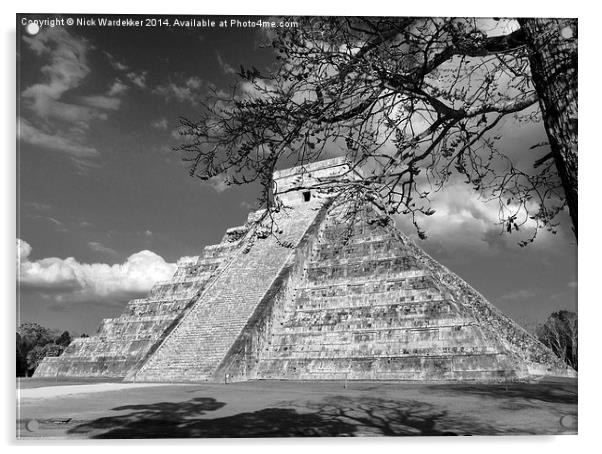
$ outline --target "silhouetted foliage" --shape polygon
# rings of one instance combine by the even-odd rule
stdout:
[[[22,348],[22,342],[20,334],[16,332],[16,376],[21,377],[25,376],[27,372],[27,366],[26,357],[23,353]]]
[[[537,328],[537,335],[540,341],[550,348],[560,358],[567,364],[578,371],[578,318],[575,312],[564,310],[553,313],[549,316],[545,323]]]
[[[55,357],[60,355],[64,350],[64,346],[55,344],[54,343],[50,343],[43,346],[36,346],[31,349],[27,355],[27,365],[29,373],[33,373],[40,363],[45,357]]]
[[[21,324],[18,329],[18,332],[21,338],[22,345],[22,349],[27,352],[36,346],[43,346],[55,340],[56,336],[51,330],[36,323],[31,323],[27,322]]]
[[[27,376],[32,374],[45,356],[59,356],[69,344],[71,341],[71,337],[68,331],[64,331],[59,336],[59,332],[51,330],[36,323],[31,323],[27,322],[21,324],[18,329],[17,336],[17,367],[16,372],[17,376]]]
[[[204,180],[216,178],[227,184],[258,182],[264,187],[259,201],[271,211],[280,209],[281,203],[271,194],[272,174],[280,164],[306,164],[334,154],[346,155],[355,170],[362,169],[365,178],[324,179],[313,187],[360,192],[374,200],[380,200],[390,212],[410,215],[421,237],[426,237],[418,222],[420,217],[434,214],[429,200],[457,175],[480,194],[499,203],[499,220],[503,231],[516,231],[528,222],[535,224],[532,236],[520,245],[531,242],[541,227],[555,232],[558,214],[567,206],[577,236],[577,21],[573,19],[540,19],[492,20],[453,18],[397,18],[302,17],[297,28],[281,28],[270,32],[267,47],[273,50],[277,63],[263,73],[256,68],[240,70],[241,83],[230,92],[213,91],[194,120],[182,119],[181,134],[186,138],[180,148],[192,174]],[[525,149],[521,161],[498,150],[499,125],[512,118],[520,122],[543,122],[550,142]]]
[[[56,339],[55,343],[64,347],[66,347],[71,343],[72,339],[68,331],[65,331]]]

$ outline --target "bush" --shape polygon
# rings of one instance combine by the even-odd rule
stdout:
[[[27,366],[29,370],[32,374],[45,357],[55,357],[60,355],[64,351],[65,347],[54,343],[50,343],[43,346],[36,346],[30,350],[27,356]]]
[[[27,376],[33,373],[45,356],[59,356],[71,342],[71,336],[68,331],[64,331],[59,335],[60,331],[53,331],[36,323],[22,323],[18,329],[16,340],[16,376]]]

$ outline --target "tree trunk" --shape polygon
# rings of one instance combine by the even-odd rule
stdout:
[[[526,40],[530,53],[530,64],[533,82],[538,94],[545,127],[554,161],[564,189],[570,216],[572,221],[575,239],[578,235],[578,189],[577,100],[578,96],[577,81],[577,38],[578,26],[577,19],[533,19],[526,18],[518,20],[525,33]]]

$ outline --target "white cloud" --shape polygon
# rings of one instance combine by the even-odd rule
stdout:
[[[162,85],[157,86],[154,91],[157,94],[161,95],[168,101],[175,100],[181,102],[188,102],[194,105],[200,96],[201,96],[206,92],[206,88],[212,88],[212,85],[195,76],[191,76],[180,84],[172,82]]]
[[[226,183],[225,178],[227,177],[220,175],[208,179],[207,182],[217,193],[221,193],[228,189],[230,186]]]
[[[91,72],[87,57],[89,52],[93,47],[88,40],[72,34],[64,28],[44,28],[37,36],[22,38],[30,50],[44,60],[40,69],[42,80],[24,89],[20,95],[22,114],[19,123],[19,137],[23,142],[63,153],[70,156],[80,169],[95,165],[92,158],[98,158],[100,154],[97,149],[87,144],[87,133],[93,121],[108,119],[107,111],[117,110],[120,106],[120,100],[115,96],[124,91],[116,82],[109,90],[109,96],[91,94],[68,99],[73,90],[84,88],[84,81]]]
[[[81,164],[89,163],[89,159],[98,157],[99,153],[95,148],[87,146],[72,139],[58,133],[53,134],[47,133],[35,127],[27,120],[20,118],[18,122],[18,138],[22,141],[29,144],[58,151],[69,155],[75,158]]]
[[[110,96],[114,96],[122,94],[128,89],[128,86],[123,83],[120,79],[116,79],[113,83],[109,89],[107,93]]]
[[[139,88],[141,89],[145,89],[147,87],[146,82],[147,71],[141,71],[137,72],[135,71],[131,71],[133,72],[129,72],[126,76],[130,81],[131,82]]]
[[[234,67],[229,64],[224,60],[218,50],[216,52],[218,63],[221,68],[225,74],[233,75],[237,73],[237,72],[234,68]]]
[[[81,99],[84,104],[88,106],[93,107],[104,110],[118,110],[121,102],[119,98],[100,95],[95,95],[91,96],[82,97]]]
[[[532,298],[538,294],[532,289],[519,289],[507,293],[498,298],[498,301],[511,303],[514,302],[523,302],[527,299]]]
[[[277,93],[277,89],[273,82],[272,82],[265,79],[257,78],[252,82],[246,80],[241,84],[240,88],[243,98],[261,98],[268,99]],[[293,99],[296,102],[303,102],[309,94],[305,93],[296,93]]]
[[[173,129],[170,134],[174,139],[178,140],[182,139],[183,135],[183,129],[175,128],[177,129]]]
[[[76,38],[63,28],[46,28],[35,37],[26,37],[22,38],[38,56],[46,55],[50,56],[50,63],[42,67],[41,71],[47,78],[47,82],[43,84],[35,84],[24,91],[23,96],[36,98],[37,96],[58,99],[67,91],[78,86],[83,78],[91,71],[87,64],[86,56],[88,48],[88,41]],[[41,99],[35,99],[36,102],[41,102]]]
[[[26,242],[20,239],[17,239],[17,264],[22,263],[28,260],[28,258],[31,253],[32,249],[30,245]]]
[[[521,227],[521,231],[508,234],[504,232],[499,220],[499,205],[497,201],[488,201],[480,196],[471,186],[460,182],[451,182],[442,191],[433,194],[431,206],[435,211],[432,216],[419,216],[419,224],[425,231],[429,240],[448,252],[456,252],[460,250],[468,250],[472,252],[495,253],[496,249],[510,247],[518,247],[519,241],[529,238],[535,226],[535,222],[531,220]],[[413,235],[417,232],[407,216],[399,215],[395,218],[401,229],[408,234]],[[554,235],[542,229],[538,234],[534,247],[548,243]]]
[[[119,71],[125,71],[129,69],[130,68],[126,65],[117,60],[113,55],[108,52],[104,51],[103,53],[105,54],[108,59],[111,66],[115,69]]]
[[[83,127],[87,127],[87,122],[99,114],[88,107],[62,102],[61,99],[65,93],[79,86],[84,78],[91,72],[87,62],[87,55],[89,44],[86,40],[74,36],[64,29],[60,28],[47,28],[35,37],[24,37],[25,41],[34,52],[49,59],[49,63],[42,67],[41,71],[46,80],[24,89],[21,95],[25,103],[36,115],[45,120],[56,119],[73,123],[78,123]]]
[[[120,300],[125,296],[142,295],[149,291],[153,284],[159,281],[169,279],[175,271],[176,265],[172,263],[167,263],[163,258],[151,251],[145,250],[133,254],[126,259],[124,263],[111,265],[103,263],[81,263],[72,257],[63,259],[54,257],[33,260],[29,259],[33,248],[26,242],[17,238],[17,251],[18,281],[21,288],[46,292],[55,292],[54,300],[60,302],[99,301],[97,302]]]
[[[161,118],[151,122],[151,126],[156,129],[162,130],[166,130],[168,127],[168,121],[165,117]]]
[[[51,224],[58,232],[67,232],[68,230],[64,223],[55,218],[51,216],[41,215],[28,215],[26,216],[35,219],[39,219]]]
[[[38,202],[30,202],[29,205],[34,209],[37,211],[47,211],[51,209],[52,207],[52,205],[44,203]]]
[[[108,255],[119,255],[118,252],[111,248],[106,246],[103,244],[99,242],[92,242],[92,241],[88,243],[89,248],[94,251],[97,252]]]

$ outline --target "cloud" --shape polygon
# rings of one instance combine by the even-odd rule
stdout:
[[[143,71],[135,72],[137,71],[134,71],[127,73],[126,76],[130,82],[134,84],[136,86],[141,89],[146,89],[147,87],[146,83],[147,71]]]
[[[82,97],[81,100],[85,105],[93,107],[104,110],[118,110],[121,102],[119,98],[100,95],[96,95],[94,96],[90,96]]]
[[[240,205],[243,209],[250,210],[256,210],[257,208],[256,204],[251,203],[247,201],[243,200],[240,204]]]
[[[125,71],[129,69],[130,68],[126,65],[117,60],[113,55],[108,52],[104,51],[103,53],[105,54],[108,59],[110,65],[115,69],[119,71]]]
[[[22,263],[28,260],[28,258],[31,253],[32,249],[30,245],[26,242],[20,239],[17,239],[17,264]]]
[[[162,130],[166,130],[168,127],[168,121],[165,117],[161,118],[151,122],[151,126],[156,129]]]
[[[220,51],[216,51],[217,60],[220,67],[226,75],[227,74],[232,75],[237,73],[237,71],[231,65],[224,61],[224,60],[219,52]]]
[[[96,148],[88,144],[87,133],[93,121],[108,119],[107,112],[117,110],[120,105],[119,93],[123,93],[123,88],[114,84],[109,90],[109,95],[91,94],[74,97],[71,93],[76,89],[80,91],[85,88],[84,81],[91,72],[88,62],[88,53],[93,47],[88,40],[70,33],[65,28],[45,28],[35,37],[22,37],[28,48],[42,60],[41,67],[42,80],[24,89],[19,96],[23,108],[19,124],[19,138],[25,143],[64,153],[72,159],[81,170],[96,165],[95,160],[101,155]]]
[[[230,186],[226,183],[225,178],[225,176],[218,175],[220,176],[211,177],[207,182],[217,193],[221,193],[228,189]]]
[[[243,98],[249,98],[253,99],[258,98],[268,99],[277,93],[276,85],[272,82],[261,78],[257,78],[252,82],[245,80],[240,87],[241,94]],[[306,99],[307,93],[296,93],[293,100],[297,102],[301,102]]]
[[[29,48],[39,56],[47,58],[49,62],[40,69],[46,81],[29,86],[21,94],[25,105],[40,118],[46,120],[56,119],[74,124],[78,124],[83,128],[87,128],[87,122],[99,116],[99,112],[87,107],[61,101],[61,99],[65,93],[80,86],[81,82],[91,71],[87,61],[87,55],[89,44],[86,40],[73,36],[63,28],[47,28],[35,37],[23,37]]]
[[[33,215],[26,216],[35,219],[40,219],[44,221],[53,225],[57,232],[67,232],[68,230],[64,223],[55,218],[51,216]]]
[[[79,164],[86,165],[90,164],[90,160],[99,156],[98,149],[83,144],[58,132],[53,134],[42,131],[34,126],[24,118],[19,118],[18,127],[18,138],[22,141],[29,144],[53,150],[64,153],[74,158]]]
[[[30,202],[29,204],[34,210],[39,211],[47,211],[51,209],[52,209],[52,205],[39,202]]]
[[[154,90],[155,93],[163,97],[166,101],[170,101],[174,100],[180,102],[188,102],[195,106],[198,99],[207,93],[207,89],[214,89],[213,84],[204,81],[196,76],[192,76],[178,83],[172,82],[157,86]]]
[[[62,28],[45,28],[41,33],[34,37],[24,36],[24,40],[33,51],[39,56],[50,56],[50,62],[41,68],[41,72],[46,76],[47,82],[33,85],[23,92],[23,96],[36,98],[33,100],[40,103],[46,100],[40,98],[58,99],[68,90],[77,87],[83,78],[89,74],[90,70],[87,64],[86,56],[88,48],[88,43],[85,39],[75,37]]]
[[[45,294],[52,293],[55,302],[82,302],[86,301],[109,302],[147,293],[156,282],[171,278],[176,268],[175,264],[166,262],[163,258],[151,251],[144,250],[131,255],[121,264],[81,263],[72,257],[63,259],[54,257],[35,260],[29,259],[33,248],[25,241],[17,239],[17,252],[18,282],[21,289],[40,292]]]
[[[108,96],[114,96],[119,95],[124,93],[128,90],[128,86],[123,83],[120,79],[116,79],[111,86],[107,92]]]
[[[531,289],[517,289],[519,290],[512,291],[505,294],[498,298],[498,302],[514,303],[512,302],[522,302],[529,299],[534,297],[537,293]]]
[[[88,245],[90,249],[96,252],[97,252],[108,255],[119,255],[119,253],[113,249],[99,242],[89,242]]]
[[[463,250],[469,250],[473,253],[480,253],[493,254],[502,249],[518,247],[519,241],[529,238],[536,223],[529,219],[519,232],[505,233],[499,222],[499,206],[497,201],[488,201],[480,196],[470,185],[458,181],[452,182],[439,192],[432,194],[432,201],[431,206],[436,212],[431,216],[419,216],[418,220],[421,227],[426,232],[429,242],[436,244],[440,252],[454,253]],[[400,228],[408,234],[415,235],[416,229],[411,223],[409,216],[397,215],[396,220]],[[556,240],[560,239],[545,230],[541,230],[533,247],[548,246],[552,239]]]

